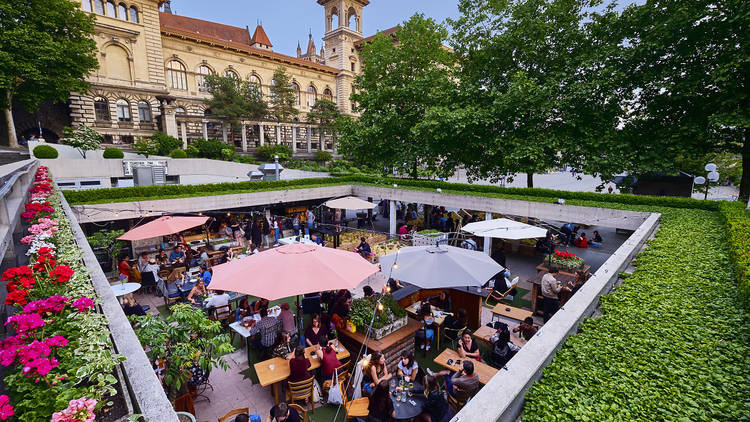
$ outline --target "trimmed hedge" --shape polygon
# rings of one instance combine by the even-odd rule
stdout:
[[[113,147],[108,147],[110,148],[106,148],[103,152],[103,158],[108,159],[120,159],[124,158],[124,152],[121,150],[117,148]]]
[[[41,159],[54,159],[58,158],[58,151],[54,147],[47,145],[38,145],[33,149],[33,153],[34,157]]]
[[[180,149],[176,149],[170,152],[170,158],[177,159],[187,158],[187,154],[184,150]]]
[[[738,279],[739,290],[746,308],[750,309],[750,210],[745,209],[745,204],[736,202],[721,202],[719,206],[719,210],[724,222],[730,249],[730,254],[736,275]]]

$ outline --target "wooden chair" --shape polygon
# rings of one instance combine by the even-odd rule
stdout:
[[[232,322],[234,316],[231,308],[231,304],[224,305],[214,308],[213,316],[210,317],[210,319],[221,322],[222,325],[225,326]]]
[[[300,406],[296,404],[292,403],[293,404],[289,404],[289,407],[295,409],[298,413],[300,416],[302,422],[306,422],[307,412],[305,409]]]
[[[245,414],[249,414],[249,408],[239,408],[232,410],[227,413],[223,416],[218,418],[218,422],[229,422],[233,421],[236,417],[237,416],[244,413]]]
[[[349,361],[336,368],[336,372],[338,375],[338,384],[344,386],[347,384],[349,377],[349,368],[352,361]],[[332,384],[332,379],[324,380],[322,387],[322,391],[323,397],[327,397],[329,391]]]
[[[363,397],[356,399],[352,400],[348,400],[347,395],[342,393],[342,397],[344,401],[343,406],[347,416],[347,420],[355,418],[367,418],[369,411],[369,397]]]
[[[314,415],[313,388],[315,377],[311,377],[307,380],[296,382],[288,382],[289,389],[287,391],[287,397],[290,404],[292,404],[298,400],[309,400],[311,405],[311,411]]]
[[[162,279],[162,280],[166,280],[168,277],[170,273],[170,270],[159,270],[157,273],[158,277]]]
[[[506,298],[515,288],[519,281],[519,277],[517,276],[508,284],[508,288],[505,292],[501,292],[493,288],[490,292],[485,299],[484,304],[485,306],[489,306],[488,301],[493,298],[497,302],[499,302]]]
[[[449,394],[447,394],[448,402],[449,409],[455,414],[459,411],[465,406],[466,402],[458,399],[453,395]],[[456,388],[454,385],[454,393]]]

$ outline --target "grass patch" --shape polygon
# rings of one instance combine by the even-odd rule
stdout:
[[[531,300],[525,299],[522,297],[528,294],[530,290],[517,287],[516,286],[517,292],[514,296],[512,301],[504,300],[501,302],[509,305],[513,307],[525,309],[531,309]],[[491,310],[497,302],[491,300],[489,303],[483,302],[483,306]]]

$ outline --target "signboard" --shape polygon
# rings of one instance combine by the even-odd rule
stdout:
[[[133,176],[133,167],[163,167],[164,169],[165,175],[168,174],[168,160],[159,160],[137,159],[132,160],[123,160],[123,170],[125,176]]]

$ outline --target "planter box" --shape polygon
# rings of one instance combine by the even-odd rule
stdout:
[[[447,234],[441,233],[434,235],[422,235],[414,232],[412,239],[412,246],[423,246],[436,245],[438,241],[447,238]]]
[[[381,339],[405,326],[407,323],[407,315],[390,324],[378,329],[373,329],[372,336],[373,339],[377,340]]]

